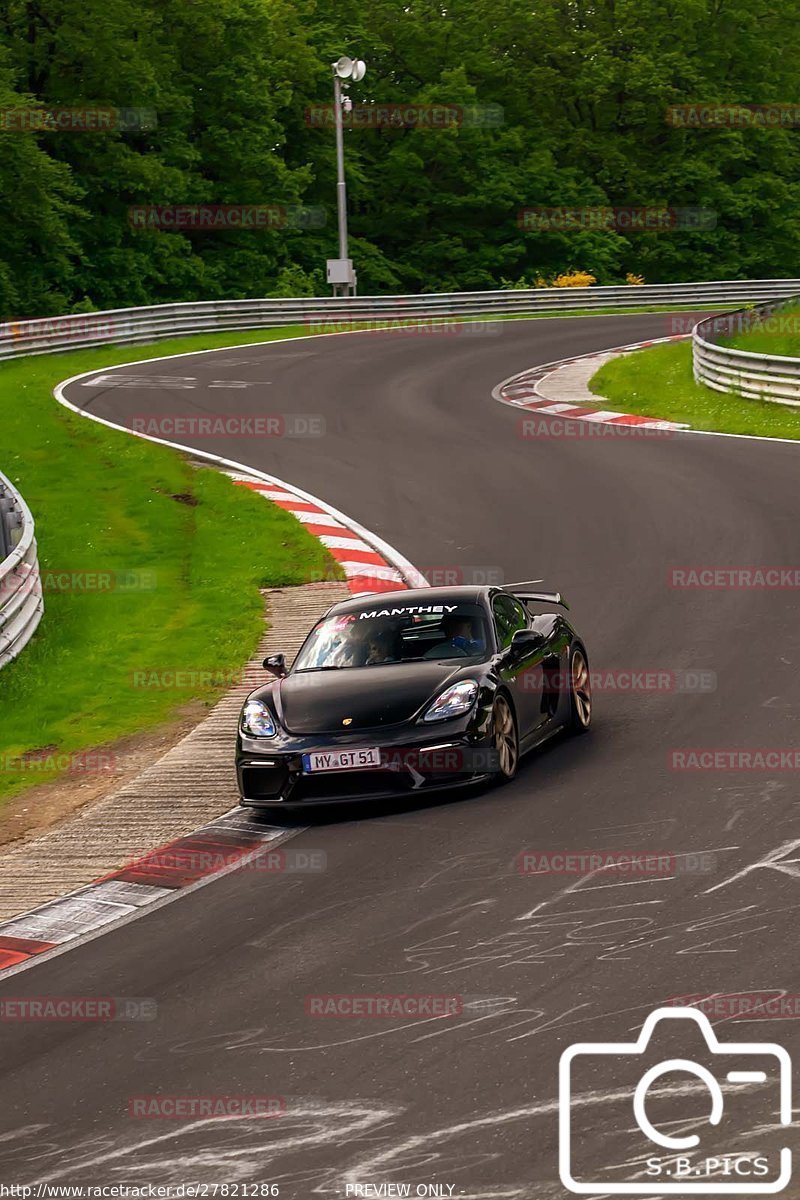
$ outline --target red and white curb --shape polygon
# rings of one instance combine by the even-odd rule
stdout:
[[[85,887],[0,923],[0,975],[7,977],[35,964],[39,957],[75,947],[111,927],[127,923],[145,910],[151,911],[172,901],[177,892],[189,892],[276,851],[276,847],[303,830],[258,825],[246,810],[235,809],[190,834],[174,840]],[[128,429],[81,409],[67,399],[63,390],[71,383],[98,374],[92,370],[60,383],[54,391],[59,402],[80,416],[149,441],[165,445],[223,469],[238,484],[257,492],[296,516],[341,565],[353,596],[429,586],[427,579],[393,547],[326,502],[282,480],[238,462]]]
[[[354,596],[390,591],[412,587],[428,587],[428,581],[406,560],[374,535],[322,501],[279,481],[266,482],[262,477],[257,478],[250,472],[244,473],[228,472],[235,482],[262,495],[293,515],[321,542],[340,565],[345,575],[348,588]]]
[[[186,836],[181,837],[83,888],[0,923],[0,975],[7,976],[34,964],[39,956],[51,955],[78,945],[111,927],[127,923],[145,910],[152,911],[170,902],[178,892],[191,892],[271,852],[300,831],[257,825],[247,811],[235,809]],[[129,429],[79,408],[66,398],[63,390],[70,384],[98,374],[92,370],[63,381],[54,391],[59,402],[77,414],[98,423],[174,449],[222,468],[239,484],[257,492],[296,516],[342,566],[351,594],[360,595],[430,585],[423,575],[390,545],[324,501],[273,476],[225,458]],[[572,363],[610,353],[622,353],[689,335],[679,335],[550,362],[510,377],[493,389],[492,397],[513,407],[587,421],[679,429],[685,426],[640,416],[547,400],[537,389],[545,377]],[[192,352],[172,358],[216,351]],[[115,371],[135,363],[119,364]]]
[[[269,853],[278,856],[264,868],[276,871],[283,869],[275,846],[300,831],[257,825],[245,810],[235,809],[189,835],[173,840],[97,881],[0,924],[0,974],[4,977],[32,965],[39,956],[74,947],[112,924],[117,925],[171,901],[177,891],[192,891]]]
[[[529,369],[504,380],[493,389],[492,396],[498,401],[516,408],[547,415],[555,415],[566,419],[606,425],[661,430],[685,430],[687,425],[656,418],[601,409],[593,405],[556,401],[544,396],[540,389],[545,379],[570,365],[618,355],[664,343],[683,340],[692,334],[680,334],[626,345],[592,353],[558,360]]]

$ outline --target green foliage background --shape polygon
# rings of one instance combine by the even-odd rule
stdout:
[[[5,0],[0,7],[0,108],[38,103],[152,108],[159,114],[155,129],[139,132],[32,133],[0,130],[0,317],[35,316],[165,301],[324,293],[323,259],[336,253],[334,131],[308,125],[305,109],[331,101],[330,62],[344,51],[367,59],[367,77],[351,91],[354,101],[500,105],[503,124],[439,129],[351,129],[346,134],[352,244],[361,293],[492,288],[582,267],[609,284],[634,271],[650,281],[793,276],[800,260],[800,130],[784,129],[674,129],[664,119],[668,104],[793,102],[797,97],[796,51],[800,37],[796,0],[642,0],[370,0],[116,0]],[[129,205],[304,203],[328,209],[325,228],[191,233],[131,229]],[[716,229],[672,232],[527,232],[516,227],[519,208],[542,205],[665,205],[710,207],[718,214]]]

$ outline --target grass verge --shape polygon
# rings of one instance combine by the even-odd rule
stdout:
[[[720,393],[695,382],[692,373],[692,350],[690,341],[660,345],[611,360],[599,369],[589,381],[590,390],[609,400],[609,406],[624,412],[645,415],[689,424],[693,428],[720,432],[800,439],[800,411],[770,402],[748,399],[732,394]]]
[[[758,326],[746,332],[738,333],[730,337],[722,336],[718,339],[720,344],[728,347],[756,353],[795,357],[800,357],[800,307],[794,306],[781,309],[763,319]]]
[[[58,405],[51,393],[56,383],[72,374],[138,358],[232,343],[222,334],[141,347],[115,347],[25,359],[0,365],[0,426],[3,432],[2,469],[21,490],[34,514],[41,569],[47,581],[45,618],[21,657],[0,672],[0,807],[18,792],[63,774],[67,760],[75,771],[95,770],[109,759],[81,758],[81,753],[168,721],[194,703],[210,705],[254,650],[263,631],[263,603],[258,588],[341,576],[333,559],[294,517],[213,469],[194,469],[178,453],[83,419]],[[189,672],[176,688],[171,672]]]
[[[46,597],[46,618],[20,659],[0,673],[0,808],[12,795],[64,773],[55,761],[157,726],[196,702],[211,704],[221,687],[199,681],[185,688],[137,687],[134,678],[160,671],[218,672],[223,678],[249,658],[262,629],[262,610],[257,588],[339,576],[335,563],[294,519],[211,470],[194,470],[172,451],[87,421],[58,406],[51,394],[56,383],[80,372],[182,353],[270,341],[340,329],[334,324],[310,330],[305,325],[189,336],[154,342],[38,356],[0,365],[0,427],[3,431],[2,469],[18,485],[35,514],[41,567],[45,573],[81,572],[108,577],[121,585],[102,592],[50,591]],[[574,309],[558,312],[470,318],[521,320],[697,310],[697,306],[633,306],[623,309]],[[228,532],[223,544],[217,534],[222,526]]]

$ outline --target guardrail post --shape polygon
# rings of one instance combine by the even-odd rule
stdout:
[[[42,588],[37,555],[33,518],[23,498],[6,477],[0,474],[0,669],[12,661],[27,645],[38,626],[44,611]]]
[[[12,548],[10,522],[8,518],[13,506],[13,499],[4,486],[0,484],[0,563],[10,554]]]

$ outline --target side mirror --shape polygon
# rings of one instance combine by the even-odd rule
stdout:
[[[530,629],[521,629],[514,633],[510,647],[511,651],[516,655],[526,655],[534,652],[542,647],[545,643],[545,638],[543,634],[536,630]]]
[[[282,654],[277,654],[266,657],[263,661],[263,667],[277,677],[284,677],[287,673],[285,656]]]

